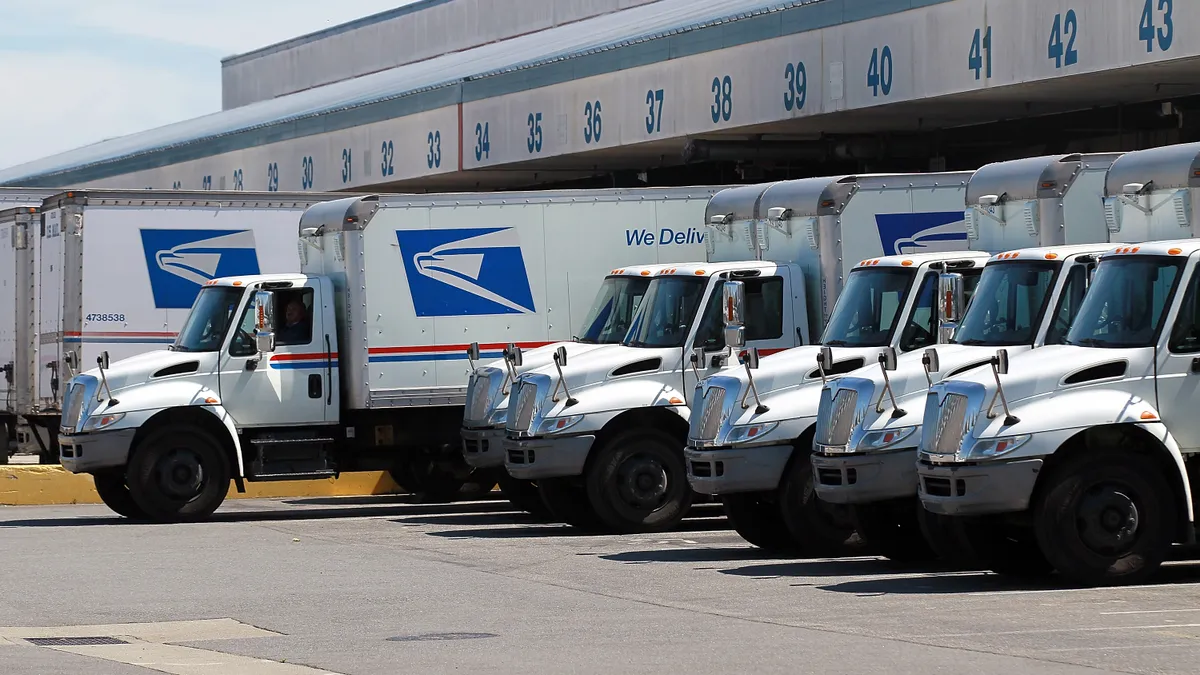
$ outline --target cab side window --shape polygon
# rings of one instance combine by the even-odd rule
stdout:
[[[937,343],[938,329],[938,312],[936,301],[939,274],[931,273],[926,275],[921,285],[908,321],[901,334],[900,351],[906,352],[930,347]],[[969,305],[981,275],[981,269],[963,271],[964,308]]]
[[[277,291],[276,296],[275,322],[276,344],[281,346],[310,344],[312,340],[312,312],[314,292],[310,287],[284,291]]]
[[[1200,294],[1197,289],[1200,284],[1200,274],[1193,272],[1188,288],[1172,331],[1168,347],[1172,353],[1190,354],[1200,352],[1200,305]]]
[[[783,292],[784,286],[782,277],[745,278],[745,333],[747,342],[780,339],[783,335]],[[703,346],[707,349],[719,349],[725,346],[723,331],[724,327],[721,303],[721,293],[719,283],[711,295],[704,312],[695,342],[695,346]]]
[[[1072,322],[1077,314],[1087,289],[1087,269],[1083,266],[1077,265],[1072,268],[1062,290],[1059,305],[1053,316],[1053,321],[1046,334],[1045,345],[1065,344],[1066,336]]]

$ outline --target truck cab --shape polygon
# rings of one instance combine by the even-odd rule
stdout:
[[[552,364],[555,352],[561,347],[575,359],[605,345],[618,344],[623,340],[654,276],[668,264],[626,266],[612,270],[604,279],[575,339],[529,348],[523,345],[471,345],[467,352],[472,363],[485,355],[499,358],[473,368],[470,376],[461,432],[464,458],[477,472],[492,472],[505,494],[514,505],[528,512],[540,515],[545,514],[545,507],[533,481],[515,479],[504,470],[504,427],[511,385],[521,373]]]
[[[931,387],[926,400],[917,467],[919,496],[926,510],[954,518],[965,532],[978,534],[987,541],[987,564],[997,571],[1056,572],[1072,582],[1087,585],[1133,584],[1154,574],[1173,544],[1196,542],[1194,496],[1200,428],[1194,409],[1200,330],[1196,299],[1200,296],[1200,239],[1172,239],[1170,232],[1195,234],[1196,168],[1200,163],[1200,143],[1126,153],[1111,166],[1106,179],[1106,223],[1114,236],[1143,242],[1118,245],[1101,256],[1089,289],[1062,345],[1050,345],[1013,356],[998,349],[987,368],[950,378]]]
[[[833,552],[854,533],[846,513],[814,498],[809,460],[823,383],[888,357],[919,351],[936,343],[938,333],[936,301],[939,276],[951,270],[973,286],[987,257],[984,253],[956,252],[884,257],[861,261],[852,269],[819,344],[795,348],[760,360],[753,353],[743,367],[729,368],[703,380],[695,390],[696,412],[692,417],[685,451],[688,479],[697,492],[720,495],[735,529],[749,542],[767,549],[786,551]],[[728,316],[735,330],[740,321]],[[742,293],[731,289],[731,298]]]
[[[165,350],[150,352],[112,363],[102,354],[97,367],[72,379],[66,393],[60,434],[61,462],[68,471],[93,473],[102,500],[124,516],[165,520],[193,520],[207,517],[224,499],[232,478],[243,490],[242,481],[332,476],[336,473],[329,454],[339,422],[338,351],[332,284],[328,278],[294,274],[218,278],[205,284],[175,342]]]
[[[939,294],[943,336],[936,347],[899,356],[893,372],[874,365],[829,382],[824,389],[812,459],[817,496],[828,503],[848,505],[858,534],[877,552],[894,559],[913,560],[935,555],[962,560],[970,548],[945,531],[945,521],[924,510],[916,496],[916,456],[927,389],[932,382],[986,366],[998,347],[1013,353],[1061,342],[1081,302],[1098,256],[1110,248],[1103,203],[1106,172],[1121,155],[1108,153],[1042,156],[988,164],[978,169],[968,182],[966,212],[970,248],[996,253],[988,261],[964,316],[964,297],[954,274],[943,275]]]
[[[689,394],[699,379],[713,372],[729,357],[723,337],[721,284],[730,279],[742,279],[752,308],[747,330],[751,345],[773,352],[797,345],[796,314],[807,311],[801,271],[794,265],[755,261],[676,265],[657,272],[630,329],[621,344],[574,357],[561,348],[553,366],[533,369],[519,376],[508,399],[505,432],[506,469],[515,479],[534,480],[554,516],[577,527],[631,531],[666,529],[683,516],[692,499],[678,447],[687,427]]]

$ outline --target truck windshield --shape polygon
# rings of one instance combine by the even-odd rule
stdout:
[[[1060,265],[1052,262],[1006,262],[987,265],[982,272],[981,278],[953,341],[959,344],[997,346],[1032,344],[1042,317],[1048,304],[1055,277]]]
[[[222,346],[226,332],[239,305],[244,289],[218,286],[210,286],[201,289],[184,325],[170,349],[174,351],[197,352],[218,351]]]
[[[649,286],[642,304],[624,341],[626,346],[651,348],[682,347],[688,336],[698,307],[705,294],[708,279],[703,277],[664,276],[654,279]]]
[[[1153,256],[1136,256],[1106,260],[1099,264],[1090,288],[1085,296],[1078,315],[1067,334],[1067,343],[1082,347],[1123,348],[1149,347],[1154,344],[1164,319],[1184,264],[1184,259]]]
[[[604,281],[591,308],[586,316],[581,333],[576,338],[579,342],[597,344],[611,344],[618,343],[625,338],[637,309],[642,300],[650,283],[649,277],[608,277]]]
[[[866,347],[887,345],[899,318],[915,273],[913,269],[887,267],[851,271],[844,289],[836,303],[821,342],[826,345],[848,347]]]

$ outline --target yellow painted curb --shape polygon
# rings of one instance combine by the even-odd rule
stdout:
[[[94,488],[92,477],[87,474],[73,474],[56,465],[13,465],[0,467],[0,505],[102,504]],[[257,483],[246,483],[246,493],[239,493],[231,482],[227,499],[287,497],[353,496],[391,494],[403,492],[386,471],[343,473],[339,479],[331,478],[307,481],[288,481]]]

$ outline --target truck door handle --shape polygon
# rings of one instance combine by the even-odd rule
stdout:
[[[319,374],[310,374],[308,378],[308,394],[310,398],[321,398],[322,394],[322,376]]]

